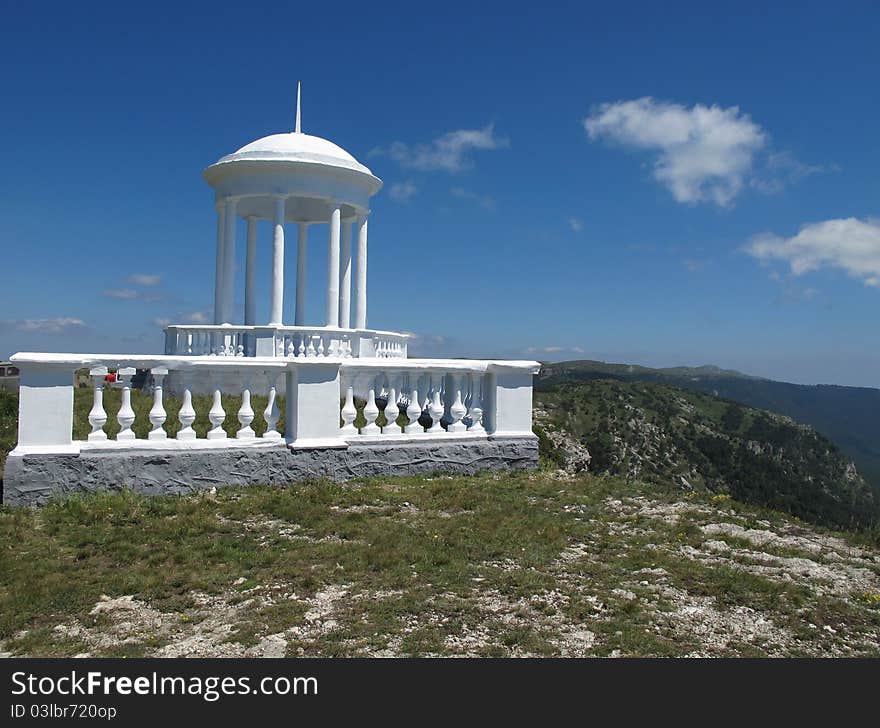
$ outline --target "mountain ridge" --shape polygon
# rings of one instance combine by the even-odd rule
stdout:
[[[880,491],[880,420],[876,413],[880,412],[880,389],[839,385],[805,385],[766,379],[711,365],[696,367],[674,367],[662,369],[589,360],[546,363],[536,379],[536,390],[545,390],[565,381],[587,381],[604,378],[625,381],[640,381],[670,384],[712,395],[790,417],[797,422],[810,426],[833,442],[854,461],[860,473],[875,490]]]

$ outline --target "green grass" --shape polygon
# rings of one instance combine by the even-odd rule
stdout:
[[[869,643],[880,627],[880,613],[870,596],[858,595],[847,601],[821,598],[810,589],[679,556],[680,545],[701,545],[700,518],[746,518],[748,506],[728,504],[707,516],[698,508],[713,506],[709,497],[692,496],[694,511],[676,524],[622,515],[609,507],[609,499],[649,498],[656,503],[676,503],[681,494],[644,483],[586,476],[564,482],[541,473],[466,477],[437,476],[366,480],[343,485],[320,481],[275,488],[221,489],[215,497],[145,497],[126,492],[56,500],[40,510],[0,508],[0,638],[14,654],[69,655],[86,650],[85,637],[54,629],[59,623],[108,628],[108,617],[89,614],[101,598],[130,595],[162,613],[166,626],[132,640],[89,650],[104,656],[147,655],[192,633],[215,609],[200,606],[206,597],[232,607],[240,605],[224,643],[231,649],[254,647],[267,635],[285,632],[288,654],[350,656],[391,649],[396,654],[558,655],[567,630],[584,629],[596,634],[589,654],[682,655],[700,647],[699,638],[672,632],[663,618],[674,606],[640,582],[639,570],[664,568],[668,585],[712,600],[721,611],[743,606],[769,613],[782,624],[801,627],[805,616]],[[344,590],[318,638],[305,617],[320,593],[331,588]],[[800,629],[806,651],[835,639],[827,631]],[[728,646],[721,654],[760,655],[766,646],[746,641]],[[638,596],[628,601],[613,591],[623,585]],[[580,549],[576,558],[559,561],[573,547]]]

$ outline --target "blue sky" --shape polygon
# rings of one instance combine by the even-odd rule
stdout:
[[[877,143],[880,7],[875,3],[753,3],[535,4],[531,7],[447,2],[428,12],[410,3],[338,6],[255,2],[227,7],[217,3],[133,4],[3,3],[0,42],[2,171],[0,175],[0,241],[3,263],[0,357],[18,350],[161,352],[163,319],[181,322],[211,315],[216,221],[211,191],[200,175],[205,166],[260,136],[293,129],[296,79],[303,80],[303,130],[343,145],[385,181],[370,221],[369,325],[421,334],[417,347],[423,353],[551,359],[592,358],[660,366],[712,363],[787,381],[880,386],[880,147]],[[310,231],[309,323],[322,323],[326,228]],[[260,227],[258,319],[268,314],[269,228]],[[293,320],[294,245],[287,254],[286,320]]]

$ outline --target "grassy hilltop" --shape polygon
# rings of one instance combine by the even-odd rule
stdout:
[[[294,484],[286,488],[253,487],[175,498],[143,498],[124,492],[58,502],[38,510],[0,508],[0,651],[19,655],[184,656],[395,656],[399,655],[574,656],[645,656],[880,655],[880,552],[862,536],[826,531],[772,511],[741,504],[725,495],[681,491],[676,487],[546,469],[535,474],[373,479],[341,485],[324,482]]]
[[[536,473],[382,478],[338,484],[321,481],[150,498],[123,491],[59,500],[37,510],[0,507],[0,655],[191,656],[784,656],[880,656],[880,538],[871,520],[876,498],[846,458],[824,437],[783,417],[670,385],[597,379],[579,382],[542,380],[535,401],[543,464]],[[16,402],[0,399],[0,448],[14,445]],[[75,436],[84,438],[91,391],[77,390]],[[147,412],[151,398],[135,392],[134,409]],[[237,402],[229,400],[226,424],[233,430]],[[111,391],[106,404],[112,422],[119,394]],[[179,403],[167,403],[171,424]],[[258,413],[255,429],[266,427]],[[207,429],[202,414],[196,429]]]

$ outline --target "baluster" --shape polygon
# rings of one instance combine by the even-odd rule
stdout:
[[[290,339],[287,348],[287,356],[290,358],[294,357],[294,351],[295,353],[293,341],[294,340]]]
[[[317,352],[318,357],[325,357],[324,335],[318,335],[318,343],[319,341]]]
[[[404,427],[404,432],[409,435],[424,434],[424,429],[418,421],[421,415],[422,411],[419,400],[418,391],[414,388],[411,393],[410,400],[406,410],[406,414],[408,418],[408,424]]]
[[[358,433],[357,428],[352,424],[357,416],[357,411],[354,403],[353,394],[353,387],[349,386],[347,389],[345,403],[341,411],[341,416],[344,423],[340,431],[347,435],[354,435]]]
[[[305,357],[306,355],[305,337],[304,334],[299,334],[299,338],[298,355],[300,357]]]
[[[483,378],[482,374],[476,373],[471,373],[471,399],[468,412],[468,416],[472,423],[467,427],[467,431],[476,434],[487,434],[482,423],[483,412],[482,405],[482,382]]]
[[[235,356],[240,357],[241,357],[245,356],[244,351],[244,346],[240,343],[237,347]]]
[[[281,438],[280,433],[275,429],[280,418],[280,413],[277,404],[277,393],[276,386],[278,374],[275,372],[268,372],[268,378],[269,386],[267,406],[263,414],[267,424],[267,432],[262,436],[266,439],[276,440]]]
[[[361,435],[376,435],[380,434],[381,430],[375,423],[379,413],[379,410],[375,400],[375,388],[369,388],[367,403],[364,408],[364,416],[366,420],[366,425],[360,431]]]
[[[121,405],[117,416],[117,420],[120,425],[121,429],[117,436],[117,441],[127,441],[135,439],[135,433],[130,429],[135,420],[135,413],[131,405],[131,393],[130,382],[131,378],[135,373],[135,368],[118,368],[117,376],[122,385]]]
[[[163,402],[163,380],[168,372],[167,368],[154,368],[152,372],[154,383],[154,393],[153,406],[149,413],[149,419],[154,428],[148,434],[148,439],[153,440],[162,440],[167,439],[167,434],[163,427],[167,417]]]
[[[390,436],[398,436],[402,434],[403,429],[395,423],[399,415],[399,410],[397,402],[397,390],[394,385],[396,381],[390,373],[388,376],[388,384],[387,403],[383,411],[387,422],[381,431],[383,435]]]
[[[181,407],[178,414],[178,419],[182,427],[178,432],[176,438],[182,441],[195,440],[197,435],[192,426],[196,418],[196,414],[192,402],[192,394],[191,390],[192,380],[192,373],[186,372],[182,376],[184,390],[183,394]]]
[[[429,411],[432,421],[432,425],[426,432],[436,435],[445,432],[442,427],[441,420],[445,412],[445,408],[441,400],[441,388],[436,375],[431,376],[431,382],[433,390],[433,398],[429,406]]]
[[[223,427],[226,415],[225,411],[222,406],[221,391],[218,380],[218,387],[214,389],[212,405],[208,414],[209,420],[213,426],[207,434],[207,439],[226,439],[227,435]]]
[[[236,434],[236,439],[251,439],[255,438],[255,433],[251,426],[254,419],[254,412],[251,406],[251,394],[247,373],[242,373],[242,402],[237,415],[237,418],[241,426]]]
[[[90,411],[88,416],[88,420],[92,428],[92,432],[88,436],[88,441],[107,441],[107,434],[102,430],[108,419],[106,412],[103,406],[103,391],[104,379],[108,372],[107,367],[99,366],[91,369],[89,373],[92,379],[94,390],[93,406]]]
[[[453,403],[450,408],[449,413],[451,418],[447,428],[447,432],[465,432],[467,429],[466,425],[461,421],[466,414],[467,410],[463,403],[461,393],[461,375],[457,374],[451,375],[452,384],[452,388],[455,394],[455,398]]]
[[[314,335],[309,335],[308,340],[309,342],[307,352],[307,357],[315,357],[317,353],[314,342]]]
[[[430,392],[432,383],[430,373],[419,377],[420,382],[424,383],[425,398],[421,404],[421,408],[423,413],[427,412],[431,403],[431,399]]]

